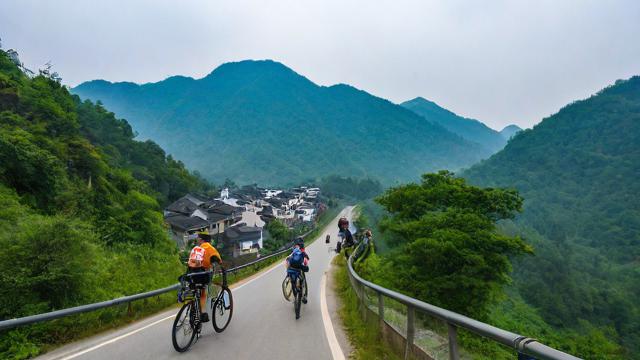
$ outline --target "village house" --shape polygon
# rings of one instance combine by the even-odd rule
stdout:
[[[257,238],[262,239],[262,234],[257,236],[257,230],[265,226],[270,220],[277,219],[291,227],[300,222],[310,222],[315,220],[321,205],[317,201],[320,192],[320,188],[309,188],[302,186],[287,191],[272,189],[262,189],[253,184],[232,190],[226,188],[222,189],[218,198],[212,199],[193,194],[188,194],[166,207],[164,212],[165,220],[169,227],[171,236],[180,248],[184,248],[197,232],[206,232],[214,236],[214,241],[242,239],[253,236],[254,241],[251,246],[262,247],[261,239],[258,246]],[[244,240],[244,245],[237,242],[233,244],[235,254],[249,254],[254,251],[247,248],[248,240]],[[235,227],[242,223],[244,227]],[[232,230],[227,234],[228,229]]]
[[[190,217],[179,214],[173,214],[165,217],[165,222],[170,226],[170,236],[176,243],[179,248],[183,248],[188,245],[188,242],[191,237],[198,232],[207,232],[210,226],[209,222],[198,217]]]
[[[257,254],[263,246],[263,239],[262,228],[254,226],[248,226],[244,223],[240,223],[226,229],[221,238],[224,253],[229,254],[236,258],[240,256],[251,254]]]
[[[298,220],[305,222],[308,222],[313,221],[316,215],[316,209],[314,205],[305,202],[297,207],[295,211],[296,216]]]
[[[192,194],[188,194],[177,200],[166,208],[164,212],[165,216],[165,222],[169,225],[170,231],[170,235],[177,245],[181,248],[185,247],[188,243],[189,239],[197,232],[205,232],[214,235],[219,234],[224,232],[226,228],[238,222],[242,219],[242,208],[232,206],[216,200],[205,199]]]

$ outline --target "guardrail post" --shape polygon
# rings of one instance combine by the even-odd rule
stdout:
[[[412,351],[414,341],[415,329],[415,309],[411,306],[407,306],[407,335],[404,359],[408,359]]]
[[[365,322],[367,321],[367,307],[368,309],[366,298],[366,289],[364,285],[361,284],[358,286],[359,290],[359,304],[360,302],[361,313],[362,317]]]
[[[132,306],[132,302],[128,302],[127,312],[128,316],[132,316],[133,314]]]
[[[457,340],[457,328],[455,325],[448,323],[448,329],[449,351],[449,356],[450,360],[459,360],[459,352]]]
[[[384,321],[384,298],[382,294],[383,293],[377,292],[378,302],[378,308],[379,322],[381,329],[383,329]]]

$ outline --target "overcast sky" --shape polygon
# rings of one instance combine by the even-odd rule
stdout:
[[[2,0],[0,4],[0,35],[4,48],[16,48],[26,66],[37,69],[50,60],[67,85],[74,86],[84,81],[100,78],[112,81],[155,82],[176,74],[201,78],[222,63],[246,59],[275,59],[321,85],[347,83],[394,102],[400,102],[419,96],[425,97],[463,116],[476,118],[497,129],[513,122],[527,128],[574,100],[585,98],[618,79],[640,74],[640,1],[545,0],[541,1],[360,1],[332,0],[312,1],[216,0],[82,1],[58,0],[54,1]]]

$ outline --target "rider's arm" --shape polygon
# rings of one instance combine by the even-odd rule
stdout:
[[[222,261],[221,256],[217,250],[213,247],[208,247],[207,250],[207,254],[209,262],[209,266],[213,268],[213,264],[216,263],[222,264]]]
[[[219,254],[215,254],[210,257],[210,262],[213,267],[213,263],[222,264],[222,260]]]

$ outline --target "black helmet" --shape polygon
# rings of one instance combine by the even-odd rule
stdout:
[[[210,234],[202,232],[198,232],[200,233],[197,233],[197,238],[200,239],[201,239],[206,242],[211,242],[211,238]]]
[[[297,237],[294,241],[294,245],[297,245],[301,247],[302,248],[304,248],[304,239],[301,237]]]

